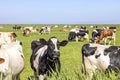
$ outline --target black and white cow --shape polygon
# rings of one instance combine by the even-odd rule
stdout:
[[[73,41],[75,38],[77,43],[79,38],[81,39],[82,38],[88,41],[89,41],[89,34],[88,36],[89,32],[90,31],[82,29],[80,30],[77,28],[73,28],[75,29],[71,29],[68,36],[68,41],[72,41],[72,39]]]
[[[97,40],[101,33],[102,30],[103,32],[103,29],[95,29],[94,31],[93,29],[92,36],[92,40],[91,38],[92,43],[96,43]]]
[[[51,31],[51,30],[50,26],[44,26],[46,27],[42,27],[39,32],[42,34],[46,33],[46,32],[50,33]]]
[[[117,73],[119,72],[120,68],[120,46],[103,45],[98,44],[91,43],[93,44],[84,44],[82,47],[82,60],[83,72],[89,75],[89,77],[87,78],[92,79],[93,73],[94,73],[96,69],[98,69],[105,72],[110,72],[112,70],[116,72]]]
[[[35,77],[40,79],[38,80],[44,80],[48,78],[46,77],[50,75],[49,71],[50,72],[52,73],[52,71],[57,72],[58,72],[59,74],[61,65],[60,60],[60,46],[64,46],[69,42],[66,40],[64,40],[60,42],[58,40],[56,37],[52,37],[47,41],[44,39],[39,39],[38,41],[34,40],[36,41],[32,41],[31,46],[32,50],[32,54],[30,59],[31,67],[34,71],[34,75],[37,76]]]
[[[13,30],[20,30],[22,27],[19,25],[14,25],[13,28]]]

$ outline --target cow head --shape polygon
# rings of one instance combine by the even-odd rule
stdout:
[[[64,41],[59,42],[56,37],[51,37],[48,41],[47,43],[48,47],[48,53],[50,58],[54,59],[59,58],[60,54],[60,50],[59,52],[60,49],[60,46],[64,46],[69,42],[66,40],[62,40]]]
[[[82,54],[86,56],[86,57],[92,55],[94,55],[95,51],[96,51],[97,47],[91,47],[90,44],[84,44],[82,48]]]

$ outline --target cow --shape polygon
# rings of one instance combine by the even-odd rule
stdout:
[[[23,27],[16,25],[14,25],[13,28],[13,30],[19,30]]]
[[[100,43],[101,39],[102,40],[104,41],[104,45],[106,45],[107,39],[109,39],[109,43],[108,43],[110,46],[112,39],[114,42],[114,46],[115,44],[115,39],[116,31],[115,31],[112,29],[106,29],[102,31],[101,31],[100,35],[97,40],[96,43]]]
[[[80,29],[78,28],[73,28],[75,29],[71,29],[68,36],[68,41],[72,41],[72,40],[76,39],[76,41],[77,43],[79,38],[83,38],[85,40],[89,41],[89,35],[88,37],[89,31],[87,30]]]
[[[47,41],[43,38],[38,39],[40,40],[34,40],[31,42],[31,46],[32,52],[30,59],[31,68],[33,69],[35,77],[39,79],[40,80],[46,80],[48,75],[49,76],[51,75],[49,74],[53,72],[53,71],[57,73],[58,74],[59,74],[61,65],[60,60],[60,46],[64,46],[69,42],[66,40],[64,40],[60,42],[58,40],[56,37],[52,37]]]
[[[44,26],[46,27],[42,27],[39,32],[42,34],[46,33],[46,32],[50,33],[51,31],[51,30],[50,26]]]
[[[8,44],[6,44],[6,46],[0,48],[0,68],[1,80],[20,80],[20,73],[21,73],[25,66],[25,60],[22,48],[22,42],[21,42],[17,40],[14,41]]]
[[[92,31],[92,40],[91,38],[92,43],[96,43],[97,40],[101,33],[101,31],[104,29],[96,29]]]
[[[93,43],[88,43],[90,44],[84,44],[82,47],[82,61],[83,73],[87,74],[89,79],[90,80],[92,79],[93,73],[96,72],[94,71],[98,69],[99,70],[109,74],[111,71],[115,71],[115,72],[117,75],[120,70],[120,46],[104,45],[97,44]]]
[[[8,44],[15,40],[16,40],[17,34],[14,32],[0,32],[0,45],[4,44]]]
[[[23,36],[27,36],[31,33],[38,32],[39,30],[35,27],[37,26],[32,26],[34,27],[24,27],[23,32]]]

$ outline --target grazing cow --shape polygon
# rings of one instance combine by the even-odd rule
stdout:
[[[106,29],[102,31],[101,31],[100,35],[97,41],[96,42],[96,43],[100,43],[101,40],[105,40],[104,41],[105,46],[106,44],[107,39],[109,39],[109,41],[110,39],[109,44],[111,44],[111,41],[112,39],[114,41],[114,45],[115,45],[115,36],[116,32],[112,29]]]
[[[13,28],[13,30],[20,30],[21,28],[21,26],[14,25]]]
[[[28,28],[26,28],[23,32],[23,36],[28,36],[31,32],[32,31]]]
[[[60,65],[61,67],[60,60],[60,50],[59,52],[60,46],[64,46],[69,42],[66,40],[61,41],[63,42],[59,42],[56,37],[52,37],[47,41],[44,39],[40,39],[37,41],[32,41],[31,46],[32,50],[32,54],[30,59],[31,67],[34,71],[34,75],[40,79],[38,80],[43,80],[47,79],[47,76],[50,75],[49,72],[53,73],[51,72],[54,71],[59,73],[60,71]]]
[[[120,46],[116,46],[106,45],[94,44],[94,43],[92,44],[84,44],[82,47],[82,61],[83,71],[84,73],[90,75],[88,76],[89,80],[92,79],[93,74],[97,69],[106,72],[104,73],[111,72],[111,70],[115,71],[117,74],[120,70]]]
[[[0,49],[0,70],[1,78],[0,76],[1,80],[20,80],[20,74],[24,68],[25,64],[24,55],[22,49],[21,42],[20,42],[16,40],[16,41],[11,42],[10,44],[6,44],[6,47],[3,48],[2,46]]]
[[[0,45],[4,44],[8,44],[15,40],[17,36],[16,33],[12,32],[0,32]]]
[[[46,26],[48,27],[42,27],[40,30],[41,35],[42,34],[46,32],[50,33],[51,31],[51,30],[50,26]]]
[[[27,36],[32,32],[38,32],[38,28],[37,30],[36,26],[32,27],[24,27],[23,34],[23,36]]]
[[[82,30],[86,30],[86,26],[81,26],[80,29]]]
[[[94,31],[93,29],[92,36],[92,40],[91,38],[92,43],[96,43],[96,41],[100,35],[102,30],[104,29],[95,29]]]
[[[89,35],[88,37],[89,31],[87,30],[82,30],[84,29],[80,30],[77,28],[74,29],[71,29],[68,36],[68,41],[73,41],[71,40],[76,39],[76,42],[78,42],[78,38],[83,38],[84,40],[88,40],[89,42]]]

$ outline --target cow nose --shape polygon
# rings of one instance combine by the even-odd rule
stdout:
[[[58,51],[54,51],[55,55],[54,53],[54,57],[59,57],[60,56],[60,52]]]

